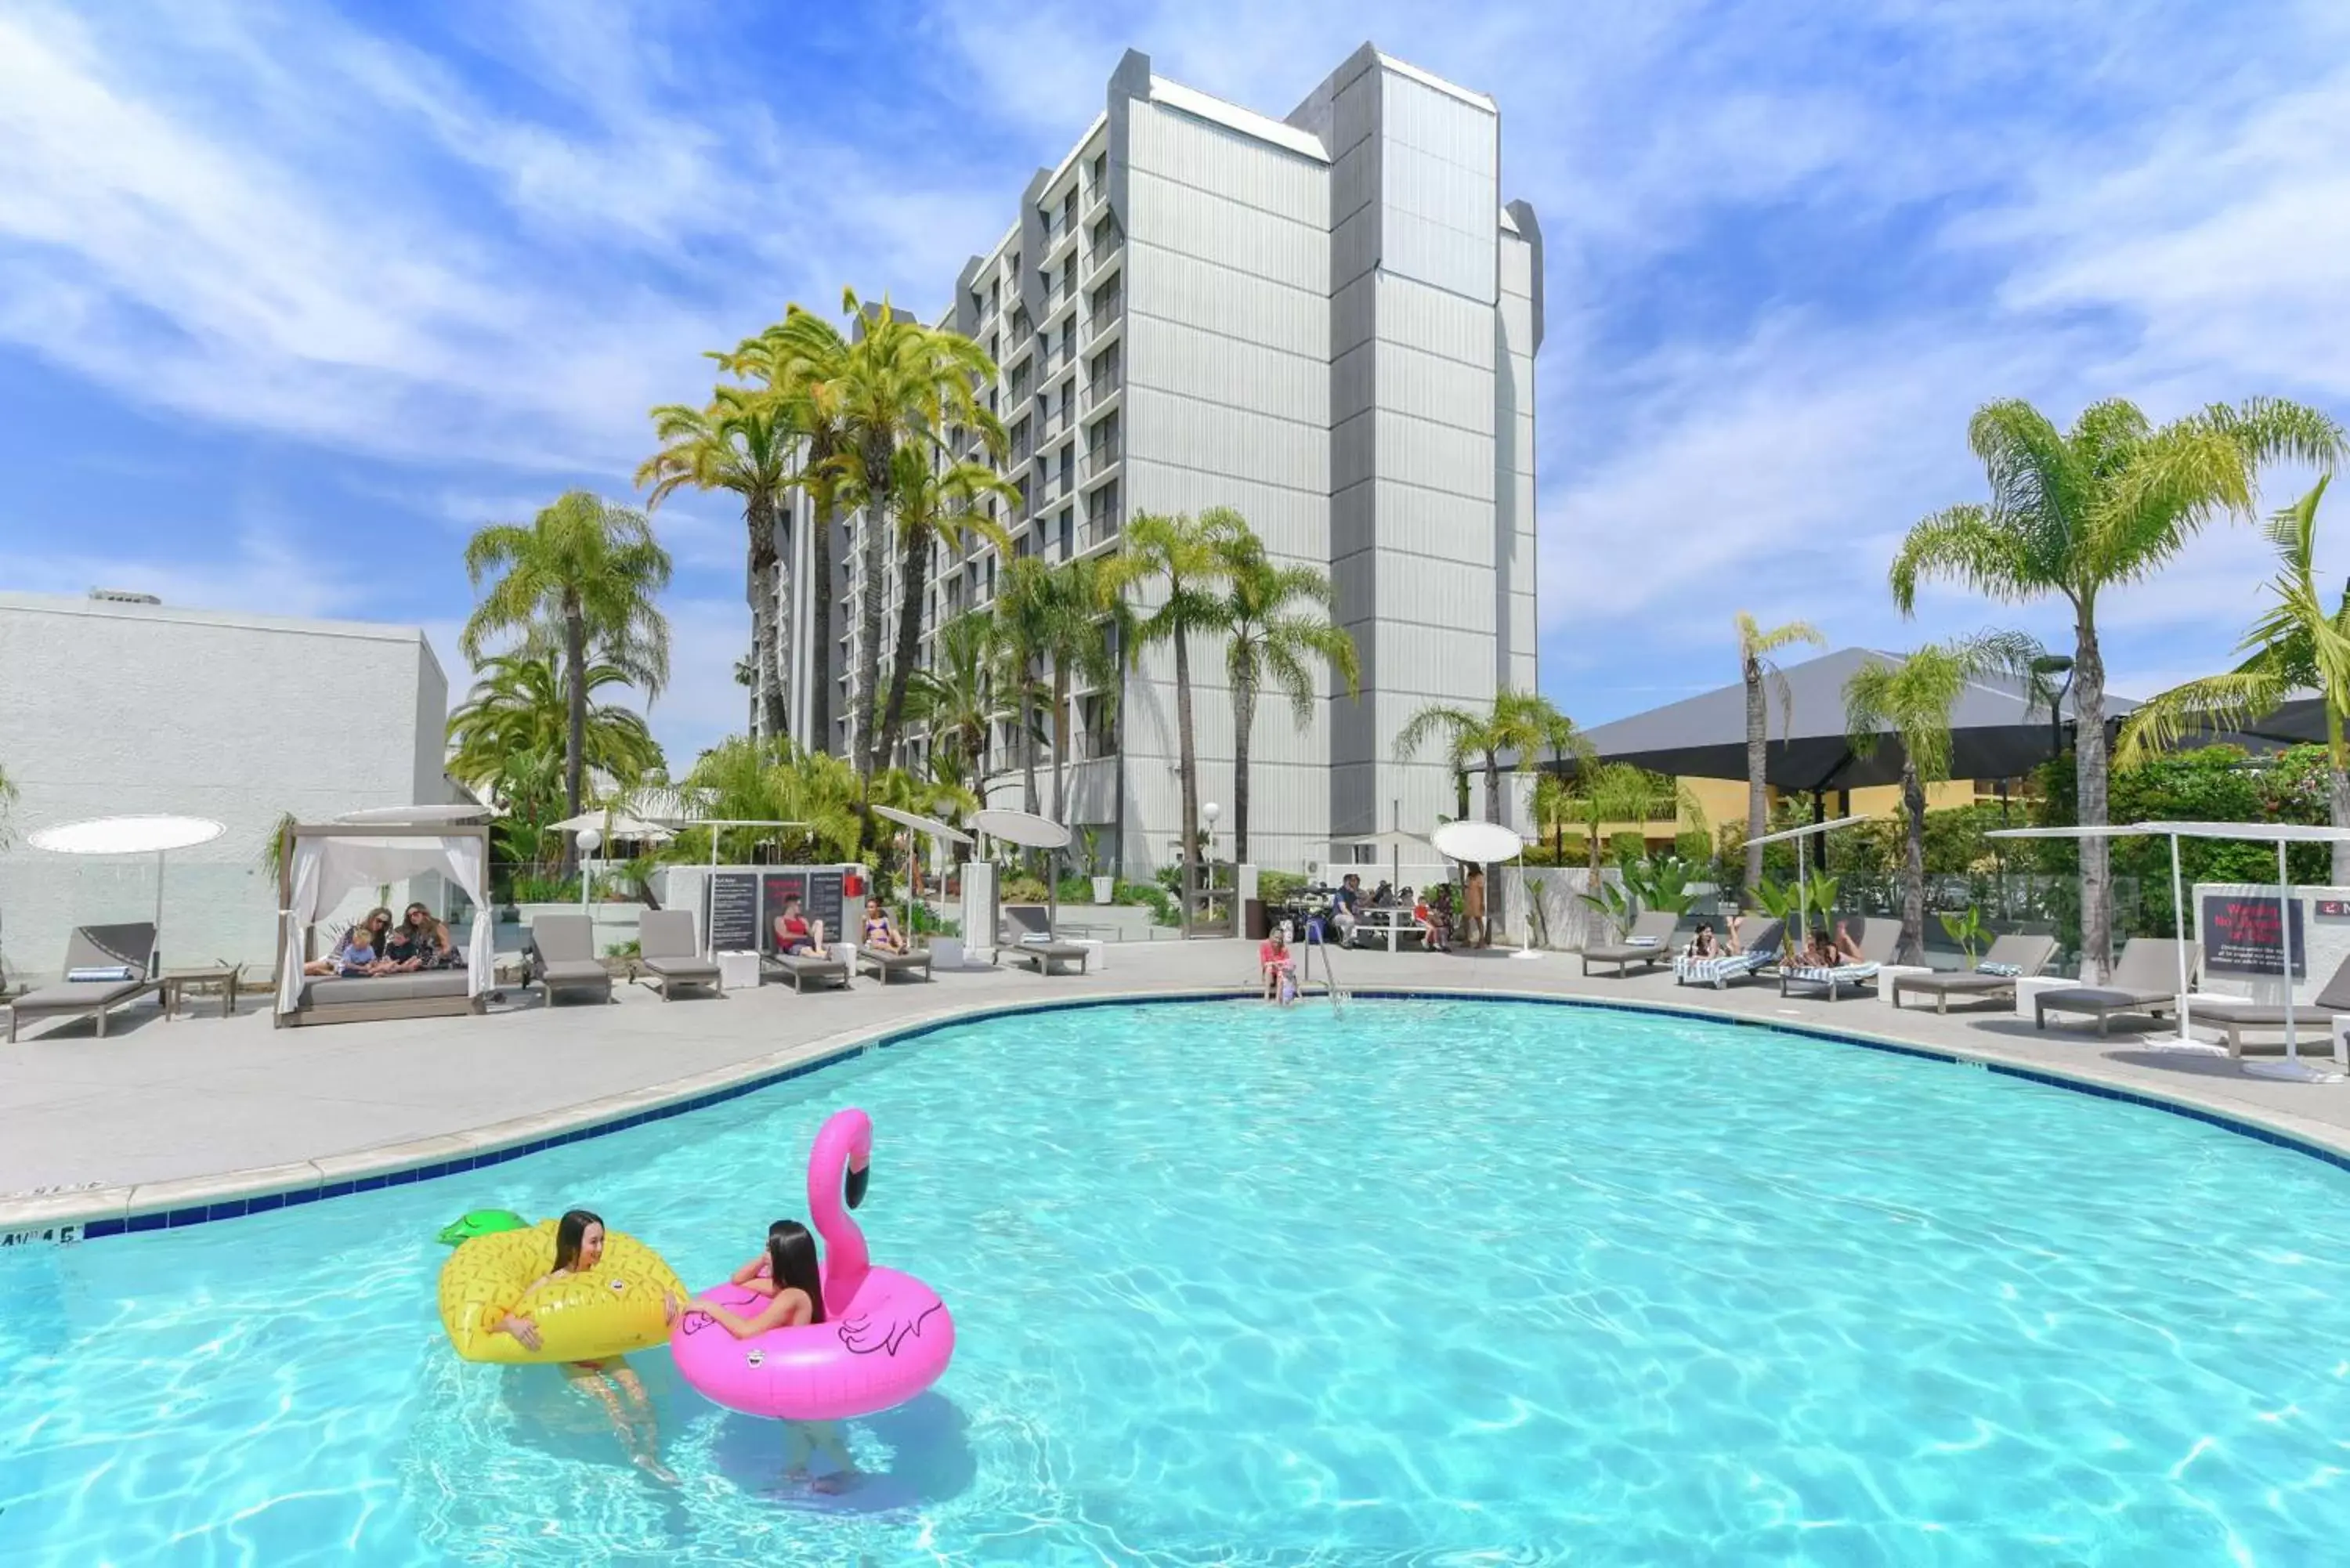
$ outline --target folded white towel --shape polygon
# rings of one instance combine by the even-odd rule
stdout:
[[[1975,972],[1994,977],[2010,978],[2020,977],[2022,973],[2021,966],[2013,963],[1984,961],[1976,964]]]
[[[135,971],[129,965],[84,966],[68,969],[66,974],[66,981],[76,983],[95,982],[120,982],[131,981],[138,978]]]

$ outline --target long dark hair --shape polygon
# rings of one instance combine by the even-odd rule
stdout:
[[[823,1289],[815,1239],[807,1228],[795,1220],[783,1220],[773,1222],[768,1231],[767,1251],[770,1277],[776,1289],[795,1288],[806,1294],[811,1303],[811,1324],[826,1322]]]
[[[556,1271],[568,1271],[577,1266],[586,1230],[590,1226],[604,1226],[600,1217],[591,1211],[577,1209],[565,1212],[559,1220],[556,1234],[555,1266]]]

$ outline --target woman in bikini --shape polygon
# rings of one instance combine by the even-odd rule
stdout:
[[[732,1282],[767,1299],[764,1307],[747,1317],[698,1298],[686,1310],[703,1314],[740,1340],[777,1329],[825,1323],[821,1275],[815,1239],[805,1226],[785,1219],[770,1224],[764,1251],[734,1272]],[[841,1491],[859,1477],[856,1465],[835,1422],[786,1422],[785,1480],[806,1481],[809,1459],[819,1453],[833,1460],[837,1472],[809,1482],[815,1490]]]
[[[878,898],[868,898],[860,939],[861,945],[869,950],[893,953],[902,953],[908,950],[907,944]]]
[[[634,1463],[660,1482],[674,1484],[679,1478],[659,1460],[657,1420],[642,1382],[623,1356],[566,1364],[561,1370],[576,1389],[602,1404]],[[558,1220],[554,1267],[525,1289],[525,1295],[545,1282],[593,1270],[602,1256],[606,1230],[599,1217],[586,1210],[571,1210]],[[509,1312],[494,1331],[509,1334],[528,1349],[538,1350],[541,1337],[535,1323]],[[673,1323],[681,1305],[674,1298],[664,1298],[665,1314]]]

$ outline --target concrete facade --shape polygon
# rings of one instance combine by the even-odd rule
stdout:
[[[1003,372],[990,397],[1011,438],[1007,476],[1024,497],[999,515],[1019,553],[1055,561],[1114,549],[1129,516],[1235,508],[1278,559],[1325,570],[1362,661],[1363,696],[1351,701],[1319,670],[1312,711],[1301,724],[1281,700],[1261,701],[1252,739],[1252,857],[1261,866],[1297,868],[1328,857],[1330,840],[1403,824],[1423,829],[1452,808],[1452,778],[1433,748],[1408,764],[1394,758],[1396,732],[1427,702],[1483,708],[1500,685],[1534,688],[1534,365],[1542,333],[1542,237],[1530,208],[1501,200],[1496,106],[1366,46],[1278,120],[1155,76],[1147,57],[1129,51],[1110,78],[1105,109],[1060,163],[1034,176],[1005,234],[962,269],[945,324],[986,347]],[[1111,694],[1074,691],[1066,819],[1098,827],[1131,875],[1175,857],[1180,814],[1172,652],[1155,647]],[[845,751],[852,710],[862,517],[845,518],[835,539],[834,649],[807,647],[807,511],[801,502],[782,539],[787,668],[834,682],[832,733],[809,734],[804,680],[790,696],[797,740]],[[1221,643],[1191,652],[1201,800],[1223,804],[1222,848],[1229,852],[1234,736]],[[983,545],[934,562],[926,627],[990,602],[1002,565]],[[991,801],[1016,805],[1022,785],[1006,724],[991,756]],[[1050,756],[1039,794],[1051,810]]]
[[[12,981],[56,975],[72,926],[154,918],[154,857],[68,857],[32,848],[26,836],[46,826],[110,815],[184,814],[225,823],[223,837],[168,857],[161,949],[165,965],[182,968],[226,959],[266,970],[273,965],[276,887],[261,867],[265,844],[283,813],[315,821],[362,807],[444,802],[456,797],[444,775],[447,679],[421,630],[413,628],[230,614],[93,598],[0,593],[0,768],[17,786],[0,857],[0,971]]]

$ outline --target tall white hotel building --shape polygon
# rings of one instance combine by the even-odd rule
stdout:
[[[1365,45],[1282,119],[1243,109],[1153,74],[1147,56],[1128,52],[1108,81],[1106,109],[1058,164],[1030,180],[1008,230],[963,268],[943,323],[979,341],[1002,368],[992,400],[1012,439],[1007,474],[1025,498],[1000,514],[1018,551],[1054,561],[1117,548],[1123,522],[1136,514],[1240,510],[1275,557],[1326,570],[1362,662],[1359,701],[1320,671],[1314,711],[1302,728],[1277,693],[1261,702],[1253,738],[1251,860],[1283,869],[1332,858],[1331,842],[1401,825],[1423,832],[1454,804],[1453,778],[1434,746],[1410,763],[1395,760],[1397,732],[1430,701],[1482,709],[1498,685],[1535,687],[1534,358],[1543,333],[1543,241],[1531,207],[1501,200],[1496,105]],[[1171,649],[1156,647],[1123,677],[1121,724],[1113,732],[1100,691],[1079,691],[1065,818],[1098,828],[1102,852],[1137,877],[1175,857],[1180,815]],[[802,498],[783,524],[782,649],[795,738],[845,753],[855,704],[862,516],[837,523],[832,585],[809,583],[809,510]],[[1233,728],[1220,647],[1192,650],[1202,801],[1232,801]],[[925,628],[988,602],[1000,573],[991,546],[935,559]],[[990,804],[1018,805],[1021,783],[1008,722],[992,745]],[[829,735],[810,735],[806,680],[819,666],[832,686]],[[833,592],[833,648],[806,647],[810,592]],[[898,586],[894,562],[885,583],[885,673]],[[1040,756],[1040,800],[1051,810],[1048,748]]]

